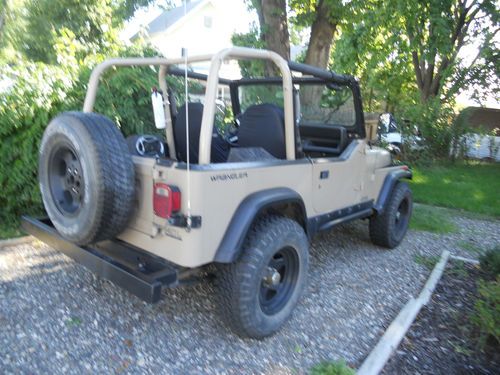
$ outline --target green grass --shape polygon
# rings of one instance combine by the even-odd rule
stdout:
[[[459,209],[500,218],[500,163],[459,163],[451,165],[436,165],[428,167],[413,167],[414,176],[411,185],[415,201],[432,205]]]
[[[325,362],[317,365],[312,368],[310,372],[311,375],[355,375],[355,370],[351,368],[346,364],[344,360],[339,360],[332,362]]]
[[[416,204],[413,209],[412,217],[410,223],[410,228],[414,230],[420,230],[443,234],[456,232],[457,228],[454,223],[450,220],[446,210],[440,209],[435,207]]]

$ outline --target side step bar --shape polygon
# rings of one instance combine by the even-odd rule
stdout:
[[[147,302],[152,303],[159,301],[162,287],[169,286],[174,286],[178,284],[178,270],[171,264],[160,258],[118,240],[100,242],[87,246],[78,246],[64,239],[55,229],[49,219],[38,219],[22,216],[22,229],[52,247],[62,252],[94,273],[112,282]]]

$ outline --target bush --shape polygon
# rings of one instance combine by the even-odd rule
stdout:
[[[158,86],[158,77],[157,67],[120,67],[108,69],[102,76],[98,89],[94,108],[95,112],[104,114],[116,123],[121,129],[125,136],[141,133],[155,134],[154,119],[151,107],[151,89]],[[87,85],[94,63],[81,67],[74,90],[70,93],[71,97],[66,107],[81,110],[86,93]],[[129,47],[119,51],[119,57],[148,57],[157,55],[156,51],[150,48]]]
[[[496,247],[488,251],[480,257],[480,266],[483,271],[487,274],[490,279],[494,279],[500,275],[500,245],[497,245]]]
[[[63,106],[68,97],[67,92],[71,91],[73,84],[70,76],[60,68],[41,64],[25,64],[15,71],[8,68],[3,68],[1,76],[14,77],[15,83],[8,91],[0,94],[0,208],[0,221],[7,223],[22,213],[34,214],[41,211],[41,198],[39,192],[37,180],[37,165],[38,149],[41,136],[50,118],[54,117]]]
[[[8,91],[0,92],[0,193],[0,225],[5,226],[17,222],[20,214],[39,214],[43,212],[37,177],[38,149],[45,128],[51,119],[61,112],[69,110],[81,110],[84,100],[91,67],[102,60],[103,56],[95,56],[76,67],[69,64],[55,66],[38,63],[24,63],[13,68],[6,66],[0,67],[0,78],[11,77],[13,85]],[[106,115],[116,122],[125,135],[141,133],[155,133],[150,97],[151,88],[158,85],[157,68],[145,67],[111,69],[105,74],[100,84],[94,110]],[[158,52],[148,47],[137,46],[123,48],[117,53],[121,56],[155,56]],[[184,92],[182,78],[169,79],[169,84],[179,93]]]
[[[462,122],[456,120],[456,115],[451,103],[441,103],[439,98],[431,98],[425,103],[416,101],[410,105],[406,105],[401,110],[399,122],[403,124],[403,119],[407,121],[411,124],[410,128],[404,130],[412,132],[413,126],[417,126],[422,135],[424,148],[420,149],[407,150],[406,158],[411,162],[430,163],[437,159],[448,159],[456,154],[450,152],[455,140],[459,139],[465,132]],[[412,134],[406,134],[407,136]]]
[[[479,345],[484,348],[488,343],[495,340],[497,345],[500,344],[500,275],[493,281],[479,281],[479,288],[478,286],[479,297],[475,304],[475,312],[472,318],[473,323],[478,327],[480,334],[479,341]]]

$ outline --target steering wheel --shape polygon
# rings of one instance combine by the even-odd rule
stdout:
[[[128,141],[130,151],[140,156],[151,157],[159,157],[165,155],[165,147],[161,139],[153,135],[135,135],[127,138],[127,143]]]

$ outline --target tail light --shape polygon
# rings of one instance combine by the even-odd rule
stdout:
[[[181,195],[180,191],[176,186],[168,185],[164,183],[155,183],[153,193],[153,208],[155,215],[166,219],[170,218],[174,214],[180,211],[181,207]]]

